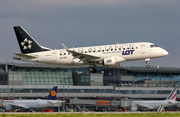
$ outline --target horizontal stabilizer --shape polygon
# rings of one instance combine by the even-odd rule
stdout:
[[[170,100],[167,102],[173,104],[178,104],[178,101]]]
[[[20,53],[12,53],[14,54],[21,57],[30,58],[36,58],[36,56],[29,55]],[[16,58],[15,56],[14,58]]]

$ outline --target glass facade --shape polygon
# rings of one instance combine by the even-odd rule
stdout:
[[[112,77],[112,80],[114,76],[120,78],[120,76],[132,76],[133,78],[132,84],[145,80],[162,81],[179,81],[180,83],[180,68],[163,68],[165,67],[160,68],[152,67],[148,69],[147,69],[144,67],[126,67],[114,68],[101,67],[97,68],[99,73],[103,73],[104,74],[104,78],[107,77]],[[125,85],[128,83],[124,82],[122,83]],[[118,79],[115,80],[118,81]],[[157,87],[159,85],[158,83]],[[165,87],[167,86],[166,84]],[[113,80],[112,81],[113,83]]]
[[[13,88],[8,88],[10,89],[5,88],[1,88],[3,89],[0,89],[0,93],[14,93],[12,92],[17,93],[48,93],[52,90],[50,89],[44,89],[24,88],[26,89],[20,88],[14,88],[14,90],[13,92]],[[117,95],[120,91],[120,94],[170,94],[171,90],[116,90]],[[64,93],[69,93],[67,92],[72,93],[113,93],[113,89],[64,89]],[[57,93],[63,93],[63,89],[59,89],[58,88]],[[177,94],[180,94],[180,90],[177,90]]]
[[[13,65],[0,64],[0,72],[3,73],[8,73],[8,80],[7,78],[3,76],[0,80],[5,82],[1,83],[5,85],[7,84],[7,80],[12,81],[22,81],[24,86],[25,85],[73,85],[73,77],[72,72],[77,71],[87,74],[87,76],[80,76],[79,82],[85,83],[90,82],[104,82],[104,86],[112,86],[115,84],[118,88],[119,86],[144,87],[180,87],[179,85],[180,79],[180,68],[160,68],[152,67],[148,69],[144,67],[121,67],[115,68],[101,67],[97,67],[97,73],[103,74],[103,77],[97,76],[88,76],[87,72],[88,68],[89,67],[69,68],[62,68],[43,65],[41,66],[28,64],[22,65],[15,64]],[[178,82],[161,83],[157,82],[151,83],[149,82],[148,84],[144,82],[144,80],[159,81],[176,81]],[[120,78],[122,76],[132,76],[134,80],[129,81],[123,80],[121,83]],[[18,75],[20,73],[23,75]],[[115,76],[115,81],[114,79]]]
[[[15,87],[13,92],[13,88],[8,89],[2,88],[1,90],[0,88],[0,93],[14,93],[12,92],[17,93],[48,93],[52,90],[50,89],[33,89],[35,88],[30,89],[16,88]],[[67,92],[72,93],[112,93],[113,91],[113,89],[64,89],[64,93],[69,93]],[[58,88],[57,93],[63,93],[63,89],[59,89]]]
[[[121,91],[117,90],[116,89],[116,93],[119,93],[120,91],[120,94],[170,94],[171,90],[119,90]],[[177,94],[180,94],[180,92],[178,89]]]
[[[90,76],[81,76],[81,82],[89,82],[90,80]]]
[[[73,85],[72,75],[72,71],[70,69],[56,68],[43,68],[29,67],[25,68],[27,67],[20,68],[22,67],[15,67],[17,68],[9,69],[9,80],[13,80],[12,79],[14,76],[14,80],[23,80],[23,85]],[[22,73],[23,75],[24,76],[20,76],[14,75],[13,77],[13,74],[17,74],[18,73]]]

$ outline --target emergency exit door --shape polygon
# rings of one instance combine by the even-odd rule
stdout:
[[[144,54],[145,54],[145,45],[141,45],[141,53]]]

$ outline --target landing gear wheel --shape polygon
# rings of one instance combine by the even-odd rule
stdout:
[[[150,67],[148,64],[150,60],[150,58],[146,58],[148,59],[145,59],[146,64],[146,68],[149,69]]]
[[[89,72],[91,72],[93,71],[93,67],[89,67],[88,71],[89,69]]]
[[[146,65],[146,68],[149,69],[151,67],[148,65]]]
[[[89,67],[88,71],[89,69],[89,72],[96,73],[97,72],[96,68],[92,67]]]
[[[97,71],[95,67],[93,73],[96,73]]]

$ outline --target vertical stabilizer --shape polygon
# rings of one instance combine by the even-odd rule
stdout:
[[[176,101],[176,98],[177,88],[174,88],[166,99],[167,100],[172,100]]]
[[[57,86],[54,86],[53,88],[46,99],[47,100],[56,100],[57,88]]]
[[[42,47],[41,49],[41,46],[27,33],[22,27],[18,26],[14,27],[14,29],[19,45],[20,48],[22,53],[24,54],[28,53],[39,52],[44,51]]]

